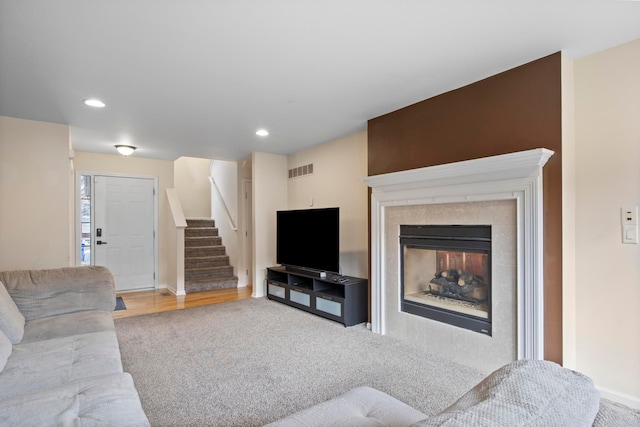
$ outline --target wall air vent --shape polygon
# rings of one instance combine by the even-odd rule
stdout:
[[[299,166],[291,169],[290,168],[288,172],[289,176],[289,179],[295,178],[311,174],[313,174],[313,164],[308,164],[307,165]]]

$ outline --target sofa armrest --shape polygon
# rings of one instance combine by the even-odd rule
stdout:
[[[412,427],[465,427],[469,426],[488,427],[509,427],[516,426],[539,427],[591,427],[598,411],[600,398],[599,393],[595,388],[591,378],[550,361],[538,360],[518,360],[502,367],[492,373],[445,410],[413,425]]]
[[[5,285],[8,292],[27,321],[40,318],[79,311],[92,310],[114,311],[115,305],[115,280],[108,268],[99,266],[87,266],[85,267],[70,267],[55,269],[31,270],[21,270],[0,272],[0,279]]]

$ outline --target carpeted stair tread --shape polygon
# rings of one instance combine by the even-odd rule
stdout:
[[[185,280],[185,292],[188,293],[200,292],[204,291],[226,289],[233,288],[237,288],[237,284],[238,278],[235,276],[226,276],[228,277],[223,277],[212,280],[203,279],[197,280]]]
[[[218,236],[211,236],[209,237],[185,237],[185,247],[199,247],[214,246],[218,246],[222,244],[222,238]]]
[[[215,255],[213,256],[199,256],[185,257],[185,268],[212,267],[229,265],[229,255]]]
[[[187,227],[185,230],[185,237],[218,237],[218,228],[212,227]]]
[[[219,236],[208,236],[204,235],[206,236],[185,236],[185,241],[199,242],[216,241],[221,241],[221,237]],[[201,244],[203,245],[197,245],[200,246],[206,246],[206,244]]]
[[[214,280],[202,279],[197,279],[186,281],[184,282],[187,283],[201,283],[214,282],[233,281],[237,281],[238,277],[232,275],[230,276],[226,276],[218,278]]]
[[[215,222],[213,219],[209,218],[187,218],[186,220],[187,224],[187,227],[215,227]]]
[[[197,272],[214,272],[232,268],[232,267],[228,265],[224,265],[222,266],[209,266],[191,267],[187,269],[185,269],[186,271]]]
[[[226,250],[225,246],[219,245],[217,246],[189,247],[185,247],[185,263],[187,258],[196,257],[208,257],[221,256],[226,254]]]
[[[228,277],[233,275],[233,267],[229,265],[229,266],[208,267],[202,268],[193,268],[185,269],[184,278],[185,276],[185,281],[192,280],[216,280],[222,277]]]

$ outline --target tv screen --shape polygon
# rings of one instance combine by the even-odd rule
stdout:
[[[339,208],[328,208],[297,210],[277,211],[277,263],[282,265],[329,272],[339,273]]]

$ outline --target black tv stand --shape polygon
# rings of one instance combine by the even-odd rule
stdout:
[[[292,272],[291,267],[272,267],[267,269],[267,298],[341,323],[345,326],[351,326],[368,321],[368,288],[366,279],[359,278],[330,273],[322,278],[315,272],[303,269],[296,269]]]

